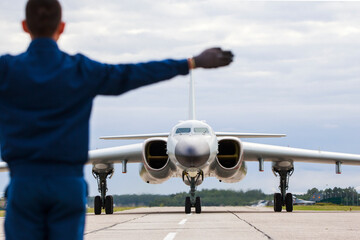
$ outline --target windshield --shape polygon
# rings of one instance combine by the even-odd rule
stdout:
[[[200,127],[202,128],[194,128],[194,133],[201,134],[208,134],[209,132],[208,128]]]
[[[189,128],[179,128],[176,130],[176,134],[190,133],[191,131],[191,129]]]

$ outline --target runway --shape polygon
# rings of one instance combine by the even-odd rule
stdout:
[[[189,239],[205,240],[232,239],[273,239],[277,240],[288,239],[360,239],[360,212],[312,212],[274,213],[271,208],[237,207],[203,207],[203,213],[187,215],[183,213],[183,208],[142,208],[115,214],[112,216],[100,216],[88,215],[85,237],[86,240],[110,239],[152,239],[156,240]]]
[[[85,240],[99,240],[125,239],[130,240],[134,239],[161,240],[192,239],[202,240],[235,239],[272,239],[276,240],[289,239],[360,239],[360,212],[307,212],[301,211],[290,213],[274,213],[271,208],[243,207],[203,207],[203,213],[199,214],[194,213],[187,215],[183,213],[183,208],[175,207],[140,208],[108,215],[104,215],[96,216],[88,213],[86,221]],[[3,228],[0,231],[0,239],[4,239]],[[0,219],[0,223],[3,224],[3,219]]]

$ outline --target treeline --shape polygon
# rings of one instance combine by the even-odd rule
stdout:
[[[230,190],[219,190],[213,189],[211,190],[202,190],[197,192],[196,196],[201,196],[201,201],[203,206],[239,206],[250,205],[260,200],[271,200],[273,195],[272,194],[268,195],[264,193],[260,190],[236,191]],[[183,206],[185,199],[189,194],[185,192],[175,194],[167,195],[154,195],[150,194],[132,195],[114,195],[114,205],[119,206]],[[93,201],[94,197],[88,197],[88,205],[93,207]]]
[[[268,199],[268,195],[264,194],[261,190],[235,191],[229,190],[217,190],[213,189],[211,190],[202,190],[197,192],[197,196],[201,196],[201,201],[203,206],[238,206],[249,205],[260,199]],[[184,192],[185,193],[174,194],[167,196],[163,196],[154,200],[149,206],[183,206],[184,204],[185,197],[190,195]]]
[[[251,205],[258,202],[260,200],[266,200],[273,201],[273,194],[266,194],[259,190],[238,191],[230,190],[219,190],[214,189],[210,190],[205,190],[197,191],[196,195],[201,197],[202,206],[242,206]],[[185,197],[190,196],[186,191],[181,193],[166,195],[143,194],[137,195],[138,194],[126,195],[114,195],[114,205],[119,206],[184,206]],[[304,194],[296,195],[297,198],[307,200],[314,200],[322,202],[331,202],[336,204],[349,205],[359,205],[359,195],[354,187],[342,188],[335,187],[334,189],[329,188],[322,190],[315,188],[310,189]],[[94,197],[88,197],[88,205],[93,206]],[[314,194],[321,197],[321,199],[313,199]]]

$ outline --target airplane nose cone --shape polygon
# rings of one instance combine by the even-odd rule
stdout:
[[[209,158],[210,154],[210,149],[209,145],[206,141],[197,139],[185,139],[187,140],[182,140],[178,142],[175,148],[175,154],[176,158],[180,164],[181,164],[185,167],[199,167],[206,163],[206,162]]]

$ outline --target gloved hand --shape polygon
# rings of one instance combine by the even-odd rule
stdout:
[[[215,68],[225,66],[230,64],[233,60],[233,56],[234,56],[231,51],[224,51],[220,48],[211,48],[204,51],[197,56],[193,57],[193,67],[196,68],[200,67],[201,68]]]

